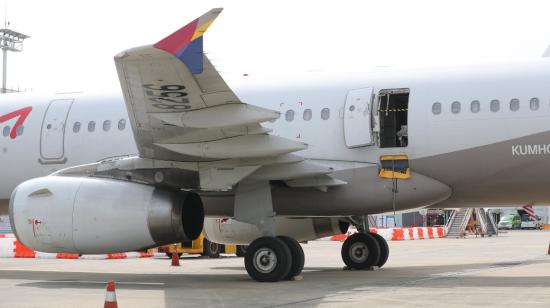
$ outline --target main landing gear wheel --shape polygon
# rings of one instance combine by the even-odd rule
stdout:
[[[380,257],[378,261],[375,265],[379,267],[380,268],[385,265],[388,259],[389,255],[389,247],[386,240],[380,235],[375,233],[368,233],[376,239],[380,247]]]
[[[292,259],[290,249],[281,239],[274,237],[261,237],[252,242],[248,247],[245,256],[245,267],[250,277],[259,282],[276,282],[286,278],[290,271],[292,263]]]
[[[357,233],[348,237],[343,244],[341,252],[342,258],[345,264],[351,269],[355,269],[362,270],[377,265],[380,259],[381,251],[378,241],[371,234]]]
[[[286,236],[278,236],[278,238],[284,242],[290,250],[291,258],[291,265],[289,273],[284,278],[285,280],[289,280],[296,276],[298,276],[302,271],[304,267],[305,259],[304,253],[302,248],[300,244],[294,239]]]

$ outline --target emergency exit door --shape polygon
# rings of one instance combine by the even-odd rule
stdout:
[[[352,90],[347,93],[344,109],[344,122],[345,142],[346,146],[351,148],[369,145],[373,144],[372,139],[371,116],[371,104],[373,88],[364,88],[360,89]]]
[[[65,129],[69,111],[73,102],[73,99],[60,99],[51,101],[45,113],[41,129],[40,150],[41,157],[40,162],[44,164],[52,164],[65,163],[66,161],[64,144],[65,140]]]

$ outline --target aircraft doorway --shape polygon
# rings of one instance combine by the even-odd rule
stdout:
[[[381,148],[406,147],[408,144],[408,113],[409,89],[391,89],[387,90],[381,90],[378,96],[379,132],[379,144]]]
[[[69,111],[73,102],[73,99],[60,99],[51,101],[45,113],[41,129],[40,148],[40,157],[39,162],[42,164],[64,164],[68,159],[65,157],[64,146],[65,128]]]

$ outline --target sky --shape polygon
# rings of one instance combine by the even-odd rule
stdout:
[[[230,0],[171,1],[167,0],[133,1],[0,0],[0,18],[9,20],[11,29],[32,36],[24,42],[24,52],[8,54],[8,86],[34,92],[105,91],[118,91],[119,87],[113,56],[123,50],[140,45],[153,44],[214,7],[223,7],[224,11],[205,35],[205,51],[229,84],[244,74],[263,76],[291,74],[312,71],[358,72],[370,70],[375,67],[417,67],[452,66],[473,63],[518,61],[539,58],[550,42],[550,1],[433,0],[340,0],[336,1],[282,0]]]

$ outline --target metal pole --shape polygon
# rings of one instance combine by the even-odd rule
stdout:
[[[3,50],[3,72],[2,89],[2,93],[6,93],[7,81],[7,48],[2,48]]]

